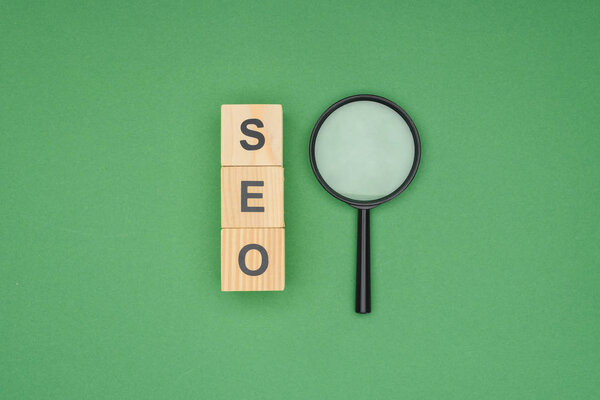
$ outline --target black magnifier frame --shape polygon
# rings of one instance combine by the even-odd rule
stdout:
[[[396,197],[405,190],[412,181],[417,171],[420,162],[421,152],[420,138],[415,124],[406,112],[399,106],[393,102],[383,97],[369,94],[360,94],[344,98],[331,105],[318,119],[312,131],[309,146],[309,154],[311,167],[317,179],[326,191],[336,198],[358,209],[357,281],[356,286],[356,312],[364,314],[371,312],[370,289],[370,249],[369,210]],[[315,152],[315,144],[318,133],[323,123],[334,111],[342,106],[357,101],[373,101],[384,105],[397,112],[408,125],[411,132],[415,148],[415,152],[412,167],[407,177],[399,187],[388,195],[374,200],[362,201],[349,198],[338,193],[328,185],[319,172],[316,161]]]

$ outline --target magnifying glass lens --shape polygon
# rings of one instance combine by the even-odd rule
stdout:
[[[380,199],[390,194],[400,187],[410,174],[415,155],[415,144],[410,128],[400,114],[384,104],[373,101],[354,101],[341,106],[333,111],[323,122],[316,138],[314,153],[316,166],[324,181],[337,193],[350,199],[358,201],[370,201]]]

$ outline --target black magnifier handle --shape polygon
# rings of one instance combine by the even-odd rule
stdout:
[[[369,209],[358,209],[358,222],[357,265],[356,296],[356,312],[363,314],[370,313],[371,309],[370,276],[370,232]]]

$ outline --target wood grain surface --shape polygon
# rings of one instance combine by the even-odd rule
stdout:
[[[282,166],[283,148],[283,131],[282,106],[278,104],[239,104],[235,105],[222,105],[221,110],[221,166]],[[264,144],[258,150],[248,150],[243,147],[240,142],[245,141],[252,146],[258,143],[256,138],[245,135],[241,128],[243,122],[250,119],[257,119],[262,122],[263,127],[258,127],[254,124],[249,124],[247,128],[260,133],[264,138]]]
[[[285,234],[283,228],[245,228],[241,229],[221,229],[221,291],[250,291],[283,290],[285,283],[285,257],[284,238]],[[262,247],[268,256],[268,262],[262,274],[253,276],[243,272],[243,268],[240,268],[239,259],[240,252],[247,244],[256,244]],[[243,253],[245,266],[250,271],[258,271],[264,261],[259,250],[253,249]]]
[[[221,167],[221,228],[284,227],[284,196],[283,192],[284,186],[283,167]],[[261,212],[242,212],[242,181],[253,182],[263,182],[263,186],[250,186],[245,190],[249,193],[260,193],[263,198],[249,198],[244,202],[250,207],[261,207],[265,210]]]

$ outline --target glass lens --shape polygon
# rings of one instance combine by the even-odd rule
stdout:
[[[409,126],[399,113],[385,105],[374,101],[355,101],[339,107],[328,116],[320,127],[315,143],[315,160],[317,168],[325,181],[335,192],[353,200],[364,201],[373,201],[388,195],[400,187],[409,175],[415,155],[415,146]]]

